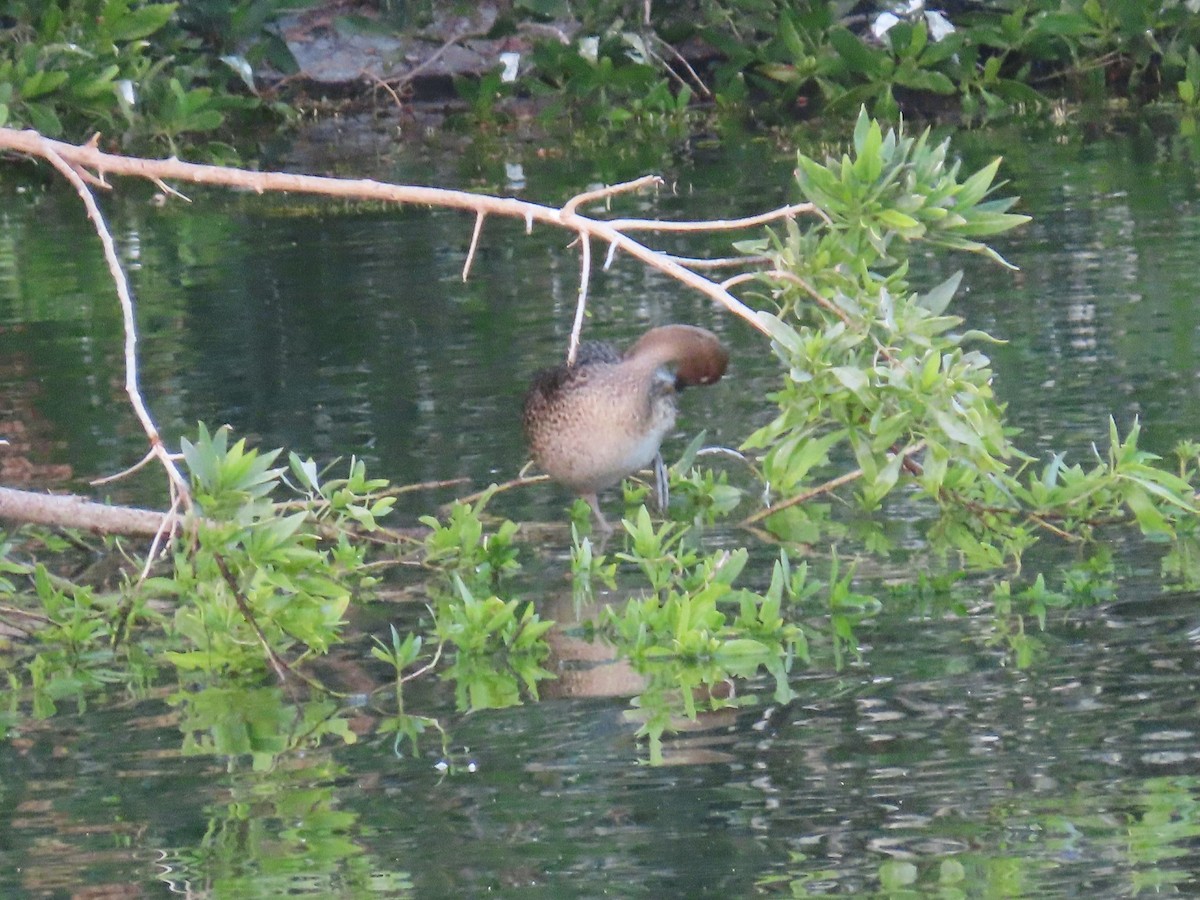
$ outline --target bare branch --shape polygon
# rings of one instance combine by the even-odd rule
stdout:
[[[236,577],[232,573],[222,555],[214,552],[213,557],[232,594],[238,607],[244,618],[253,630],[267,658],[281,683],[287,684],[287,674],[296,674],[294,669],[282,656],[275,652],[270,642],[259,625],[247,598],[242,591]]]
[[[609,222],[593,219],[574,212],[581,204],[660,182],[657,176],[648,176],[628,183],[581,194],[559,209],[512,198],[501,198],[455,190],[391,184],[363,179],[351,179],[264,172],[187,163],[174,159],[150,160],[106,154],[92,146],[78,146],[45,138],[36,132],[0,128],[0,147],[49,160],[50,154],[96,171],[149,179],[164,179],[237,188],[262,193],[269,191],[315,194],[335,197],[449,208],[524,219],[528,230],[536,222],[567,228],[617,246],[627,254],[713,299],[765,335],[769,332],[756,313],[715,282],[687,269],[659,252],[636,241]],[[720,228],[748,227],[759,221],[759,217],[721,222]],[[633,227],[648,230],[699,230],[694,227],[656,229],[647,220],[631,220]],[[781,218],[790,207],[766,215],[771,219]]]
[[[102,178],[95,175],[82,166],[74,165],[72,167],[79,177],[92,186],[107,190],[111,190],[111,185]]]
[[[602,268],[605,272],[609,271],[612,263],[615,258],[617,250],[616,244],[609,243],[608,248]],[[674,259],[679,260],[674,257],[669,257]]]
[[[439,642],[432,660],[427,664],[411,673],[406,676],[402,676],[399,680],[401,684],[408,682],[417,678],[436,667],[443,652],[444,642]]]
[[[117,473],[110,475],[94,479],[89,482],[92,486],[101,486],[124,478],[136,472],[155,459],[154,451],[148,451],[138,462]]]
[[[396,89],[386,81],[373,73],[364,68],[360,71],[360,75],[373,81],[377,87],[382,88],[390,95],[398,110],[403,110],[403,102]]]
[[[393,80],[397,88],[406,88],[420,73],[429,68],[435,63],[456,44],[463,41],[487,36],[487,31],[468,30],[452,36],[424,61],[400,77]]]
[[[125,388],[135,413],[150,443],[150,452],[158,458],[166,471],[173,493],[178,491],[187,509],[191,504],[188,486],[166,449],[143,401],[138,384],[136,318],[127,280],[116,252],[115,244],[92,194],[87,185],[76,169],[77,163],[68,162],[51,146],[43,156],[72,183],[83,202],[103,247],[104,255],[115,286],[123,314],[125,335],[125,365],[126,375]]]
[[[541,474],[530,476],[519,475],[515,478],[497,485],[492,485],[485,489],[454,500],[441,508],[443,512],[456,504],[473,504],[487,494],[493,495],[513,489],[550,481],[549,475]],[[527,470],[532,467],[527,464],[521,471]]]

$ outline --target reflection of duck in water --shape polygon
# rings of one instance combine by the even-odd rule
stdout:
[[[649,330],[622,357],[610,344],[581,343],[574,366],[563,365],[537,373],[525,398],[523,425],[535,463],[553,479],[579,493],[591,506],[603,531],[611,530],[598,505],[596,493],[618,483],[623,477],[650,465],[676,418],[676,393],[686,386],[716,383],[725,373],[729,354],[712,332],[689,325],[668,325]]]

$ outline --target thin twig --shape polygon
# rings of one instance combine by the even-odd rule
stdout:
[[[837,489],[862,477],[865,472],[859,468],[854,470],[794,496],[771,507],[767,507],[747,517],[739,524],[743,527],[752,525],[790,507],[797,505]]]
[[[378,87],[383,89],[390,94],[398,110],[403,110],[403,102],[398,92],[385,80],[364,68],[360,70],[360,74],[372,80]]]
[[[580,282],[575,315],[570,336],[567,358],[567,365],[571,366],[575,364],[586,309],[587,295],[590,280],[591,258],[591,243],[587,234],[581,232],[579,238],[581,245],[581,269]]]
[[[161,549],[165,549],[174,538],[178,529],[180,497],[176,494],[172,499],[172,504],[160,527],[154,536],[138,581],[139,586],[147,578],[154,562],[159,555]]]
[[[0,614],[15,615],[31,619],[45,625],[54,625],[54,620],[44,615],[23,610],[19,608],[6,605],[0,605]]]
[[[795,274],[784,270],[773,269],[761,274],[790,282],[797,285],[803,290],[819,305],[836,316],[848,327],[853,327],[854,323],[847,313],[838,307],[809,284],[806,280]]]
[[[467,282],[472,262],[477,249],[479,239],[486,214],[481,210],[477,215],[467,256],[464,265],[462,273],[462,282]]]
[[[604,262],[602,266],[603,271],[608,272],[615,258],[618,248],[615,243],[609,243]],[[667,257],[669,258],[678,260],[676,257]]]
[[[697,232],[727,230],[738,230],[763,224],[783,218],[792,218],[801,213],[812,213],[828,222],[827,216],[817,207],[810,203],[801,203],[787,206],[768,212],[752,216],[727,220],[695,221],[682,222],[638,219],[621,219],[609,220],[607,224],[621,231],[690,232]]]
[[[82,166],[74,166],[72,167],[80,177],[87,183],[93,186],[106,190],[111,190],[111,185],[102,178],[95,175]]]
[[[864,473],[862,469],[858,468],[801,493],[771,507],[767,507],[746,518],[739,524],[743,527],[747,527],[765,519],[776,513],[814,498],[831,492],[862,477]],[[918,453],[927,445],[923,439],[902,452],[905,457]]]
[[[436,667],[443,652],[444,642],[439,642],[432,660],[424,666],[399,679],[401,684],[408,682],[422,675]]]
[[[221,573],[233,594],[236,603],[243,616],[255,633],[280,682],[286,684],[288,673],[295,674],[295,670],[280,656],[274,651],[257,621],[246,598],[222,555],[214,552],[213,557]]]
[[[666,47],[674,57],[684,68],[697,88],[700,95],[708,98],[712,98],[712,92],[699,76],[685,57],[671,44],[652,32],[651,37],[659,44]],[[667,64],[668,71],[674,71]]]
[[[621,193],[634,192],[651,185],[661,185],[664,181],[659,175],[646,175],[632,181],[606,186],[578,194],[571,198],[562,208],[563,217],[570,217],[576,215],[576,211],[579,207],[601,199],[608,199]]]
[[[652,48],[649,42],[644,40],[643,43],[647,54],[667,75],[671,79],[677,83],[681,89],[692,90],[684,78],[657,52]]]
[[[721,282],[720,286],[727,290],[730,288],[746,282],[758,280],[763,273],[755,272],[743,273],[731,277]]]
[[[1070,543],[1075,543],[1080,542],[1084,539],[1079,535],[1074,535],[1052,524],[1041,516],[1029,512],[1027,517],[1033,523]]]
[[[397,88],[404,88],[417,77],[420,73],[429,68],[443,56],[451,47],[460,42],[468,39],[486,37],[487,31],[466,31],[451,37],[424,61],[399,78],[393,80]]]
[[[751,255],[739,257],[711,258],[690,258],[667,254],[666,257],[690,269],[706,269],[729,268],[752,265],[760,265],[771,261],[771,257],[759,255]],[[750,273],[752,278],[754,273]]]
[[[159,178],[152,178],[153,183],[165,194],[178,198],[190,204],[192,202],[191,199]]]
[[[533,476],[521,476],[496,485],[492,485],[485,489],[453,500],[453,504],[471,504],[482,498],[486,494],[496,494],[517,488],[546,482],[550,480],[549,476],[544,474]],[[451,504],[446,504],[443,509]]]
[[[94,479],[88,483],[92,486],[102,486],[111,482],[119,480],[129,476],[133,474],[157,458],[152,449],[146,453],[138,462],[123,470],[114,474]]]
[[[396,496],[409,493],[434,490],[460,486],[468,483],[472,480],[466,476],[449,479],[436,480],[390,487],[380,492],[381,496]]]

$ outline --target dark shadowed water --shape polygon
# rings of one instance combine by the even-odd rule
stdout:
[[[707,719],[666,745],[667,766],[649,767],[625,713],[637,679],[617,665],[545,687],[543,703],[457,716],[450,686],[417,683],[408,709],[443,717],[451,741],[444,754],[431,733],[415,756],[365,710],[350,723],[361,739],[280,753],[252,724],[286,716],[287,699],[270,687],[225,700],[244,717],[223,723],[240,755],[216,755],[201,737],[213,725],[197,697],[173,696],[174,687],[19,726],[0,748],[0,897],[398,897],[1083,896],[1200,895],[1200,605],[1194,595],[1166,591],[1159,571],[1166,548],[1134,541],[1113,547],[1121,577],[1115,598],[1096,607],[1052,613],[1043,632],[1031,623],[1019,661],[980,602],[946,608],[900,595],[860,630],[862,658],[796,669],[794,703],[773,705],[766,685],[745,685],[761,702]],[[516,412],[530,371],[561,356],[575,302],[579,265],[564,233],[489,220],[469,282],[460,279],[472,222],[458,213],[347,208],[331,202],[195,192],[192,204],[155,205],[144,186],[123,183],[105,206],[139,300],[144,396],[172,444],[201,421],[324,460],[353,453],[397,483],[467,477],[475,487],[514,477],[524,460]],[[1035,222],[1000,245],[1020,273],[939,254],[921,275],[931,284],[965,265],[969,288],[955,311],[1009,343],[993,348],[998,390],[1030,453],[1064,449],[1083,462],[1113,414],[1123,431],[1139,416],[1151,450],[1200,436],[1197,271],[1200,267],[1200,192],[1195,157],[1167,131],[1137,126],[964,134],[955,143],[971,167],[1003,153],[1005,178]],[[0,473],[2,483],[68,487],[135,462],[145,443],[122,395],[120,316],[99,250],[73,193],[0,171],[0,429],[10,441]],[[591,334],[625,341],[651,324],[688,320],[719,331],[734,351],[730,377],[690,396],[668,456],[703,426],[713,442],[734,443],[771,414],[762,397],[776,378],[761,338],[708,304],[625,260],[593,280]],[[622,213],[700,219],[759,212],[788,200],[791,161],[765,142],[699,153],[667,174],[676,185]],[[522,197],[556,204],[589,184],[589,167],[529,158]],[[551,619],[569,604],[562,547],[550,546],[531,564],[526,589]],[[381,177],[507,191],[502,172],[459,165],[401,164]],[[561,521],[566,494],[544,485],[497,499],[496,509],[521,520]],[[111,488],[118,499],[161,503],[159,476],[151,472]],[[455,495],[445,490],[402,497],[397,516],[409,520]],[[722,238],[660,243],[687,255],[726,252]],[[1053,572],[1070,556],[1047,546],[1035,562]],[[747,574],[760,587],[769,576],[764,550]],[[364,624],[383,627],[392,611],[373,608]],[[386,676],[367,666],[366,685]]]

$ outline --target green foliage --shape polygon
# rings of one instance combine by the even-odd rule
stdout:
[[[432,634],[442,646],[450,647],[450,663],[443,676],[455,683],[457,704],[461,710],[507,707],[521,702],[522,689],[536,700],[538,682],[554,676],[540,665],[550,651],[543,636],[555,623],[540,619],[532,604],[497,596],[503,577],[519,569],[514,541],[517,525],[504,520],[494,532],[488,532],[481,517],[495,489],[488,490],[475,504],[455,503],[445,523],[430,515],[421,519],[431,530],[424,543],[425,564],[439,572],[443,583],[431,585]]]
[[[623,522],[630,539],[630,551],[617,556],[637,566],[652,590],[643,597],[632,598],[619,609],[605,605],[595,625],[598,634],[611,642],[645,679],[645,686],[634,702],[640,722],[639,733],[649,739],[651,760],[661,761],[663,735],[677,715],[695,719],[699,711],[717,709],[750,701],[749,695],[735,701],[720,686],[732,678],[747,679],[764,670],[774,678],[774,698],[782,703],[794,696],[787,680],[795,657],[807,661],[808,643],[801,627],[784,619],[783,600],[810,594],[804,583],[807,567],[791,572],[785,555],[777,565],[768,591],[762,595],[733,586],[749,559],[745,549],[702,554],[681,544],[687,530],[673,522],[656,529],[643,506],[634,520]]]
[[[1184,110],[1181,122],[1181,133],[1185,136],[1194,136],[1197,132],[1196,124],[1197,114],[1200,109],[1200,56],[1195,47],[1188,47],[1184,74],[1176,84],[1177,93]]]
[[[543,121],[557,130],[566,121],[575,142],[598,142],[619,154],[630,152],[631,144],[677,142],[685,139],[693,120],[691,112],[692,90],[689,86],[676,87],[653,62],[642,35],[614,27],[599,36],[587,36],[576,46],[547,41],[536,46],[532,59],[536,79],[527,85],[534,94],[549,100],[540,114]]]
[[[1200,21],[1192,4],[1174,0],[1018,0],[1002,4],[977,4],[947,15],[928,8],[905,13],[880,2],[864,18],[862,5],[824,0],[736,0],[683,4],[653,4],[650,28],[634,29],[640,10],[609,0],[595,0],[569,9],[586,23],[576,48],[547,43],[534,60],[541,85],[552,85],[564,109],[588,122],[602,121],[605,107],[615,111],[606,124],[612,128],[635,116],[634,101],[651,83],[670,88],[660,74],[671,64],[670,52],[647,52],[665,41],[678,46],[698,38],[722,55],[704,74],[718,111],[777,121],[816,108],[826,115],[852,114],[862,104],[878,117],[895,121],[903,106],[908,113],[958,108],[968,117],[991,117],[1037,112],[1063,91],[1078,96],[1152,96],[1178,83],[1190,49],[1200,44]],[[568,14],[566,4],[543,0],[517,6],[529,15]],[[891,8],[895,22],[882,34],[871,33],[877,14]],[[632,61],[646,71],[617,73]]]
[[[573,594],[577,607],[592,597],[594,581],[611,588],[615,587],[616,563],[609,563],[605,555],[596,553],[590,538],[581,536],[577,527],[572,523],[571,567]]]
[[[694,464],[704,444],[707,434],[702,431],[692,440],[679,459],[668,471],[669,487],[672,504],[671,516],[681,521],[689,521],[699,524],[711,524],[732,512],[740,503],[745,495],[742,489],[730,483],[728,473],[699,468]]]
[[[853,458],[858,504],[873,511],[902,487],[932,500],[940,513],[927,532],[935,547],[955,551],[969,565],[989,568],[1020,559],[1038,530],[1087,534],[1097,523],[1132,519],[1147,535],[1167,536],[1198,512],[1189,474],[1177,475],[1156,465],[1156,458],[1138,449],[1138,423],[1123,437],[1110,422],[1108,451],[1088,470],[1055,456],[1039,472],[1014,443],[992,389],[993,374],[986,354],[972,346],[992,338],[960,327],[963,319],[945,313],[961,280],[961,272],[923,294],[908,282],[910,249],[919,242],[979,253],[1004,264],[1003,258],[981,240],[1021,224],[1026,218],[1009,212],[1014,199],[989,199],[999,160],[968,176],[948,159],[948,146],[882,129],[863,112],[855,129],[853,153],[821,162],[800,155],[797,176],[799,189],[824,215],[806,229],[793,222],[784,233],[741,245],[747,251],[769,254],[779,275],[765,275],[775,313],[761,313],[787,377],[775,398],[780,415],[748,438],[744,447],[764,452],[761,472],[769,485],[786,495],[818,490],[842,459]],[[788,518],[772,517],[767,525],[783,538],[800,539]]]
[[[169,699],[170,704],[179,710],[184,753],[188,755],[214,755],[227,758],[250,757],[254,771],[270,771],[279,756],[295,749],[318,746],[325,738],[333,736],[348,744],[356,743],[357,737],[349,728],[339,704],[327,697],[298,704],[289,703],[284,692],[277,687],[213,686],[178,692]]]
[[[518,526],[510,521],[504,521],[494,533],[487,533],[481,517],[494,492],[493,486],[473,505],[455,502],[445,523],[433,516],[423,516],[420,521],[431,529],[425,540],[425,564],[461,578],[469,585],[490,588],[496,588],[503,577],[519,569],[514,541]]]
[[[438,598],[435,608],[434,632],[440,641],[456,648],[445,677],[455,682],[457,706],[462,711],[512,706],[521,702],[521,688],[536,700],[538,682],[554,676],[540,665],[549,652],[544,635],[555,623],[540,619],[532,604],[491,596],[481,599],[474,596],[457,574],[454,579],[455,594]]]
[[[156,142],[175,153],[183,141],[216,134],[230,118],[270,109],[255,95],[251,63],[227,49],[224,57],[177,23],[196,10],[198,3],[143,3],[132,0],[27,0],[14,4],[0,44],[0,126],[31,127],[49,136],[82,139],[97,130],[124,143]],[[258,2],[232,16],[235,3],[225,0],[231,19],[245,20],[250,8],[278,8],[281,4]],[[238,82],[249,86],[250,96],[229,89]],[[237,30],[227,41],[247,32]]]
[[[199,514],[193,540],[176,547],[172,576],[149,579],[144,588],[152,594],[174,597],[178,602],[171,631],[190,642],[192,649],[166,652],[164,656],[181,669],[211,672],[242,671],[265,665],[262,642],[275,654],[299,645],[306,652],[324,653],[339,640],[343,617],[353,590],[369,588],[373,580],[362,572],[363,550],[348,539],[353,527],[374,528],[375,517],[387,513],[391,499],[374,496],[386,482],[367,479],[361,462],[352,459],[348,478],[322,482],[313,462],[291,458],[292,471],[302,484],[299,510],[271,498],[282,485],[283,467],[271,467],[280,451],[263,454],[247,448],[243,439],[230,446],[226,427],[212,434],[201,424],[197,442],[181,441]]]

